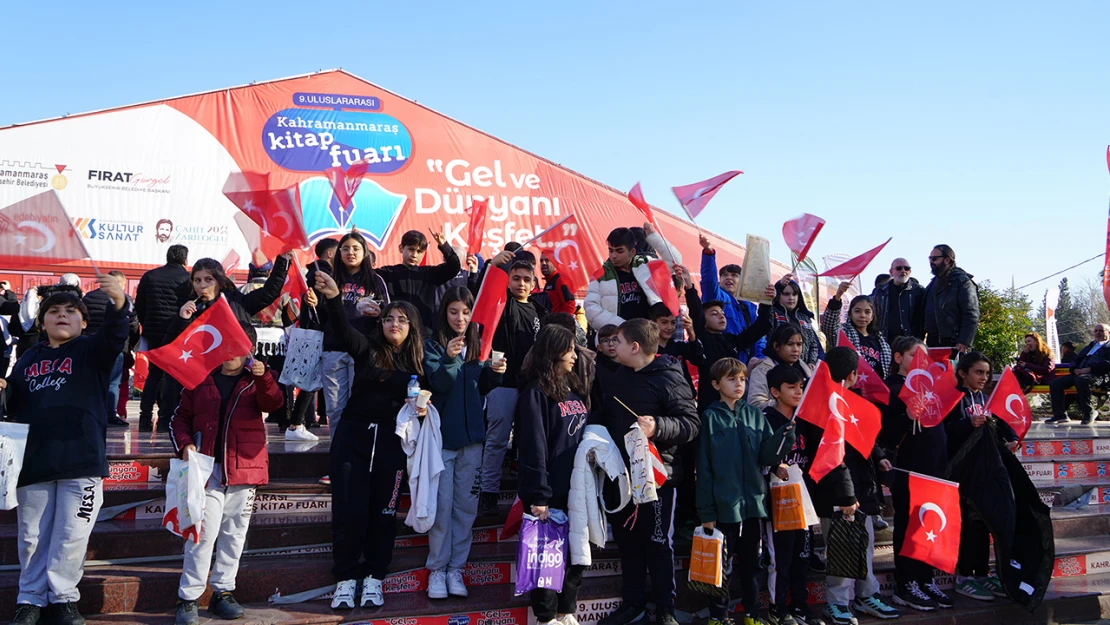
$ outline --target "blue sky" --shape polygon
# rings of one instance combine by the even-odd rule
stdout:
[[[287,3],[52,3],[48,10],[26,2],[8,6],[0,30],[9,57],[0,67],[0,125],[139,102],[337,66],[622,190],[641,180],[648,200],[670,211],[680,210],[668,188],[737,168],[746,172],[716,196],[698,223],[742,243],[749,231],[770,238],[776,259],[787,255],[780,233],[783,220],[807,211],[828,219],[816,253],[859,253],[894,235],[895,239],[867,274],[883,271],[897,254],[909,258],[918,278],[928,278],[926,257],[933,244],[945,241],[956,249],[961,266],[996,285],[1029,282],[1102,252],[1110,182],[1103,155],[1110,140],[1110,72],[1104,43],[1110,3],[1090,0],[1073,2],[785,3],[564,2],[533,7],[526,3]],[[1067,274],[1076,281],[1094,277],[1101,264],[1097,260]],[[1042,296],[1044,283],[1027,291],[1036,300]]]

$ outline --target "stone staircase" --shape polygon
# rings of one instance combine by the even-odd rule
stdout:
[[[429,600],[426,594],[427,537],[401,525],[408,499],[402,502],[391,574],[385,582],[386,605],[381,609],[331,612],[325,592],[331,583],[330,492],[317,481],[327,470],[327,429],[315,430],[322,437],[318,444],[286,443],[276,426],[270,426],[271,483],[259,489],[238,580],[237,598],[249,607],[246,622],[273,624],[371,622],[393,625],[531,625],[527,597],[513,596],[516,540],[498,541],[498,534],[514,496],[515,476],[507,468],[498,515],[477,518],[470,564],[465,573],[470,591],[469,599]],[[1052,511],[1057,553],[1053,583],[1041,608],[1032,615],[1003,600],[984,604],[957,597],[957,608],[928,614],[906,613],[901,622],[1005,623],[1090,621],[1110,614],[1110,553],[1110,425],[1052,427],[1035,423],[1021,450],[1023,462]],[[114,428],[108,432],[112,479],[106,482],[104,511],[90,539],[80,607],[92,623],[172,623],[183,542],[160,527],[165,476],[173,451],[165,434],[152,443],[150,436]],[[594,622],[617,606],[621,592],[620,563],[613,543],[598,551],[581,592],[578,619],[584,625]],[[0,512],[0,606],[13,606],[18,588],[15,512]],[[676,547],[679,618],[687,622],[704,622],[705,597],[685,589],[688,547]],[[875,566],[884,594],[894,593],[892,531],[877,532]],[[814,574],[810,583],[810,603],[824,602],[823,576]],[[318,599],[280,605],[270,602],[308,591],[317,591]],[[951,587],[950,577],[940,585]]]

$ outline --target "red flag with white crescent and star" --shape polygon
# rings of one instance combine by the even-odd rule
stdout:
[[[488,267],[473,307],[470,322],[480,324],[481,346],[479,360],[484,361],[490,359],[493,338],[507,303],[509,278],[507,272],[498,267]]]
[[[830,472],[844,462],[846,449],[843,423],[835,419],[829,419],[823,433],[812,463],[809,468],[809,473],[814,482],[819,482]]]
[[[865,252],[819,274],[818,277],[827,277],[838,278],[849,281],[853,280],[863,272],[871,262],[885,247],[893,238],[888,238],[888,240],[872,249]]]
[[[823,361],[819,361],[818,366],[805,390],[802,400],[796,411],[796,417],[828,430],[836,426],[841,432],[840,437],[865,457],[870,455],[881,427],[881,414],[877,407],[867,400],[832,380],[827,366]]]
[[[269,174],[263,174],[255,172],[235,172],[230,174],[223,188],[223,194],[256,224],[260,227],[262,232],[283,242],[277,253],[283,253],[292,249],[300,249],[308,247],[308,239],[303,221],[300,203],[299,187],[295,185],[284,189],[272,190],[268,187]],[[263,249],[269,258],[275,256],[270,250]]]
[[[962,526],[959,492],[957,483],[910,472],[909,482],[910,511],[904,542],[899,555],[915,559],[951,574],[955,572],[959,554],[960,534]]]
[[[888,405],[890,398],[890,390],[867,360],[860,355],[858,369],[859,380],[853,388],[859,390],[865,399],[870,401]],[[858,351],[844,331],[840,329],[837,346],[850,347],[853,351]]]
[[[225,361],[235,357],[250,355],[253,346],[231,309],[226,299],[221,295],[219,299],[196,317],[184,331],[172,342],[162,347],[146,352],[148,359],[179,382],[188,390],[196,388],[211,372]]]
[[[571,214],[534,238],[533,244],[540,249],[543,255],[548,258],[573,292],[585,290],[591,279],[602,271],[602,262],[600,257],[595,251],[585,229],[581,227],[575,215]]]
[[[744,172],[737,170],[733,170],[703,181],[681,186],[673,187],[672,190],[682,206],[692,221],[696,218],[718,191],[729,181]]]
[[[360,160],[351,165],[345,170],[338,166],[323,170],[331,185],[335,196],[342,210],[348,210],[356,192],[368,170],[370,163],[364,160]]]
[[[987,403],[987,408],[995,415],[1010,425],[1017,435],[1019,440],[1023,440],[1030,427],[1032,418],[1031,411],[1021,386],[1011,368],[1007,366]]]
[[[0,210],[0,262],[11,263],[15,266],[54,264],[90,258],[81,238],[78,234],[54,190],[50,190],[17,202]]]
[[[488,214],[489,200],[487,199],[477,200],[477,198],[467,210],[469,218],[467,242],[467,250],[468,254],[476,255],[480,252],[483,242],[485,231],[485,222]],[[464,268],[466,265],[466,259],[460,259]]]
[[[650,281],[655,291],[673,315],[677,316],[681,314],[678,294],[675,286],[673,274],[666,262],[661,260],[652,260],[647,263],[650,271]]]
[[[1102,279],[1102,283],[1104,299],[1110,307],[1110,217],[1108,217],[1106,244],[1104,262],[1104,269]],[[1110,147],[1108,145],[1106,155],[1108,171],[1110,171]]]
[[[922,427],[933,427],[939,425],[949,413],[960,401],[963,395],[956,387],[955,374],[951,367],[933,361],[924,347],[919,347],[914,353],[911,365],[911,369],[899,394],[899,398],[905,403],[908,416],[920,423]]]
[[[648,222],[652,224],[656,231],[662,234],[660,227],[654,215],[652,208],[646,201],[643,195],[641,187],[638,181],[626,195],[629,200],[645,217]]]
[[[785,222],[782,229],[784,240],[790,250],[796,254],[795,265],[799,265],[805,259],[817,236],[827,222],[823,219],[807,212],[797,217]]]

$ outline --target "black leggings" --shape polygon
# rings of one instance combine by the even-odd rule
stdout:
[[[725,586],[727,589],[735,571],[742,588],[742,604],[745,614],[754,617],[759,614],[759,587],[758,574],[760,569],[759,554],[761,526],[761,519],[750,519],[742,524],[719,524],[715,526],[724,534],[727,557],[724,563]],[[711,618],[722,619],[727,617],[730,598],[726,597],[711,597],[709,608]]]

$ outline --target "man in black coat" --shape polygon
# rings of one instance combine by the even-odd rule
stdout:
[[[924,292],[922,306],[924,321],[925,340],[928,347],[952,347],[961,354],[970,351],[978,328],[979,316],[978,286],[972,280],[973,276],[956,266],[956,254],[950,246],[942,244],[934,247],[929,256],[930,268],[934,277]]]
[[[1071,366],[1069,375],[1058,377],[1049,383],[1053,417],[1045,421],[1049,424],[1063,424],[1069,421],[1066,415],[1066,390],[1074,386],[1076,390],[1076,399],[1080,409],[1083,425],[1089,425],[1092,420],[1092,412],[1091,389],[1093,385],[1103,384],[1110,373],[1110,348],[1107,343],[1110,338],[1110,324],[1096,324],[1092,329],[1094,340],[1082,349],[1076,356]]]
[[[142,277],[136,290],[135,309],[141,328],[141,336],[145,341],[147,350],[163,346],[167,332],[190,293],[190,275],[185,267],[189,250],[184,245],[171,245],[167,251],[165,265],[147,272]],[[159,402],[159,429],[168,432],[169,418],[174,407],[165,405],[161,400],[161,387],[164,377],[163,371],[151,362],[140,405],[140,432],[153,430],[152,415],[155,402]]]
[[[129,350],[129,344],[125,342],[123,350],[118,356],[112,370],[105,398],[109,425],[118,426],[128,426],[127,421],[119,417],[116,410],[125,361],[125,355]],[[114,305],[111,298],[103,288],[98,288],[85,294],[82,299],[89,314],[83,334],[91,336],[97,332],[103,323],[108,307]],[[134,309],[134,301],[126,292],[127,278],[120,270],[110,271],[109,275],[115,277],[125,291],[126,304],[124,310],[129,320],[129,337],[138,331],[139,324]]]
[[[922,304],[925,290],[916,279],[911,277],[911,266],[905,258],[895,258],[891,265],[889,274],[891,278],[884,283],[875,287],[871,294],[874,308],[876,324],[889,343],[901,336],[911,336],[924,339],[924,324]]]

